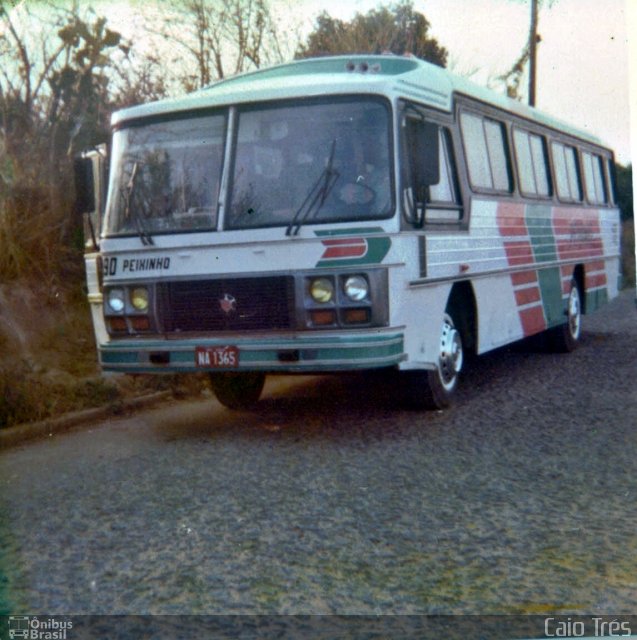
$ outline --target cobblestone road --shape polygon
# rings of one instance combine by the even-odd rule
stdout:
[[[272,385],[256,413],[230,413],[211,400],[174,405],[5,451],[0,460],[0,596],[12,611],[75,613],[325,613],[354,614],[407,613],[523,613],[558,612],[635,613],[637,601],[637,313],[630,291],[585,321],[582,347],[571,355],[555,355],[524,347],[506,348],[478,359],[466,376],[456,407],[446,412],[414,413],[389,405],[382,384],[359,377],[303,380],[288,388]]]

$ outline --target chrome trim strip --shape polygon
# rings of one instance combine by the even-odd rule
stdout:
[[[621,254],[612,254],[610,255],[589,257],[589,258],[572,261],[556,261],[537,263],[530,263],[526,265],[476,272],[467,271],[461,274],[418,279],[408,282],[408,287],[413,288],[421,287],[446,282],[452,282],[481,279],[498,275],[506,275],[514,273],[532,271],[539,271],[547,268],[551,268],[567,266],[574,266],[594,262],[618,259]]]

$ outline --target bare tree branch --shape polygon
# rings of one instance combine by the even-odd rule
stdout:
[[[30,110],[32,102],[31,85],[31,72],[32,64],[23,38],[18,34],[15,26],[9,15],[5,11],[5,20],[9,31],[18,49],[19,59],[22,64],[21,76],[24,81],[25,92],[24,101],[28,111]]]
[[[177,8],[165,5],[165,18],[157,33],[166,41],[179,45],[188,55],[184,61],[190,70],[185,74],[185,88],[189,90],[206,86],[215,81],[226,77],[228,68],[233,75],[251,68],[259,68],[265,59],[275,58],[281,51],[277,36],[277,26],[268,9],[266,0],[187,0]]]

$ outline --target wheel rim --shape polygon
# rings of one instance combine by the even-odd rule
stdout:
[[[568,315],[568,329],[571,336],[575,340],[579,339],[581,331],[581,307],[578,286],[574,284],[570,292],[568,302],[568,307],[567,311]]]
[[[460,334],[456,329],[450,316],[446,314],[443,321],[440,345],[439,364],[439,373],[441,382],[444,388],[448,391],[452,390],[455,386],[463,363],[463,351],[462,342]]]

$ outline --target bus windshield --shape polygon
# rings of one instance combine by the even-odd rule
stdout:
[[[384,102],[373,99],[350,98],[282,106],[245,108],[240,111],[233,161],[230,199],[225,226],[232,229],[356,220],[387,217],[392,213],[389,112]]]
[[[106,234],[141,234],[149,236],[156,233],[209,230],[215,229],[226,125],[226,114],[220,114],[179,120],[171,120],[123,129],[115,132],[113,139],[113,168],[106,220]]]
[[[228,192],[224,229],[239,229],[280,226],[298,230],[302,224],[385,218],[391,215],[393,201],[389,104],[377,98],[350,97],[242,107],[238,109],[228,172]],[[105,230],[108,235],[137,235],[151,243],[153,234],[215,230],[222,178],[227,119],[225,112],[212,115],[175,119],[123,128],[115,133],[113,140],[113,175],[111,179]]]

